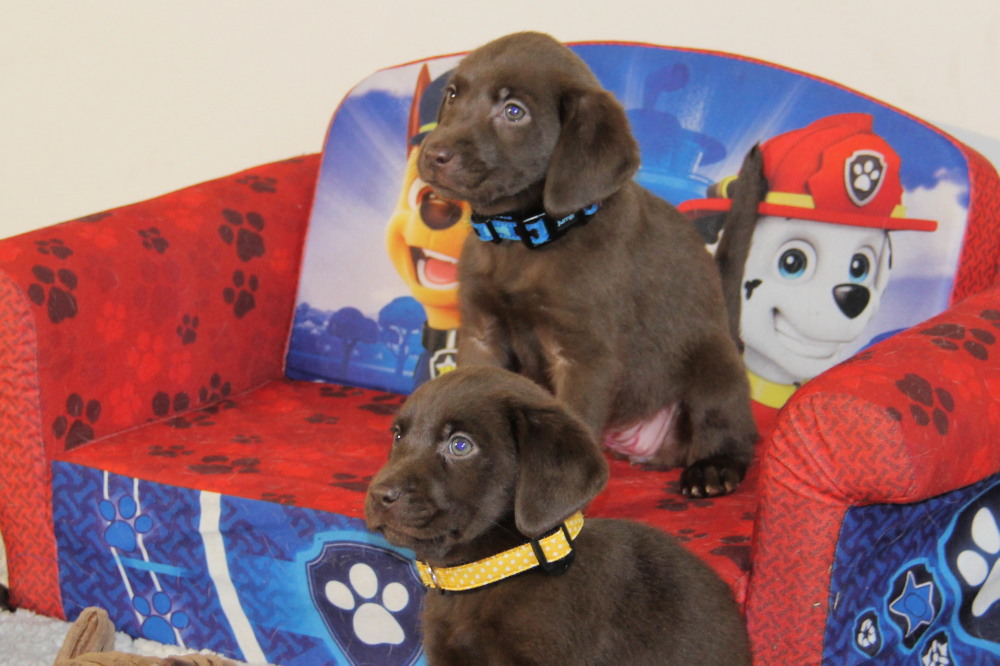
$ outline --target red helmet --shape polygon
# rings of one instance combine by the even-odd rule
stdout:
[[[935,231],[936,221],[908,218],[901,202],[903,189],[899,179],[900,158],[888,143],[872,131],[872,117],[866,114],[852,113],[825,117],[805,127],[775,137],[762,144],[765,177],[768,184],[768,193],[758,207],[758,214],[891,230]],[[723,196],[685,201],[677,207],[692,217],[729,210],[731,201],[726,197],[726,186],[733,179],[727,179],[714,188]]]

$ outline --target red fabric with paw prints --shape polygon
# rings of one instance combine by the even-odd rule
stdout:
[[[257,168],[140,203],[2,240],[0,244],[0,382],[7,389],[0,405],[0,452],[15,472],[0,512],[8,558],[12,602],[19,606],[30,589],[29,608],[48,615],[62,616],[51,516],[51,459],[83,445],[260,384],[281,375],[284,348],[293,306],[300,257],[319,159],[312,156]]]
[[[47,228],[0,243],[0,267],[22,291],[32,306],[37,339],[42,431],[50,454],[198,405],[226,392],[238,392],[279,376],[292,311],[303,238],[318,162],[316,156],[262,167],[166,195],[152,200]]]
[[[831,599],[830,574],[842,518],[850,506],[878,503],[909,504],[974,483],[1000,470],[1000,449],[994,442],[1000,427],[1000,288],[995,287],[967,299],[947,312],[863,352],[803,386],[786,406],[762,461],[762,489],[753,544],[754,574],[748,600],[748,621],[759,663],[811,663],[819,660],[828,605]],[[786,615],[774,610],[787,607],[797,610]]]

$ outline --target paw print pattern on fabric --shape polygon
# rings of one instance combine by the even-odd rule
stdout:
[[[896,382],[897,389],[912,401],[909,408],[910,414],[916,423],[921,426],[926,426],[933,422],[935,428],[941,436],[947,434],[949,430],[949,414],[954,411],[955,402],[951,393],[943,388],[934,388],[929,381],[913,373],[909,373],[902,379]],[[889,408],[889,415],[897,421],[902,421],[903,416],[899,411],[893,408]]]
[[[101,515],[109,524],[104,533],[104,539],[107,544],[125,553],[130,553],[136,550],[139,544],[139,536],[147,533],[153,528],[153,522],[149,515],[139,514],[137,502],[130,496],[126,495],[120,498],[116,506],[111,500],[102,500],[99,504],[99,510]]]
[[[226,209],[221,211],[226,223],[219,226],[219,234],[224,243],[234,245],[239,259],[247,263],[255,258],[264,256],[266,250],[263,236],[261,234],[265,225],[263,217],[255,212],[247,212],[245,215],[233,209]]]
[[[242,318],[256,307],[256,302],[254,294],[258,290],[259,284],[257,276],[252,274],[248,276],[241,270],[236,270],[233,275],[231,287],[226,287],[223,292],[223,299],[229,305],[233,306],[233,311],[237,318]]]
[[[142,637],[165,644],[174,645],[178,643],[175,629],[183,629],[190,625],[190,617],[183,611],[172,612],[172,603],[168,595],[161,591],[153,594],[151,600],[144,597],[134,597],[133,606],[138,613],[144,617],[140,630]]]
[[[79,394],[73,393],[66,400],[66,415],[60,415],[53,423],[53,433],[57,439],[65,438],[65,450],[70,450],[94,439],[95,433],[92,426],[99,420],[102,410],[100,401],[95,400],[85,401]]]
[[[868,657],[874,657],[881,651],[882,643],[882,634],[879,625],[878,615],[874,611],[870,610],[858,617],[855,623],[854,634],[855,647]]]
[[[397,582],[391,582],[384,586],[379,594],[379,581],[376,572],[367,564],[359,563],[352,566],[349,571],[347,583],[336,580],[328,581],[325,587],[325,596],[330,603],[343,611],[353,613],[352,622],[355,635],[363,642],[369,645],[401,645],[407,638],[402,627],[393,615],[405,609],[411,600],[407,587]]]
[[[202,458],[200,464],[189,465],[189,469],[200,474],[209,475],[259,473],[260,459],[252,457],[242,458],[231,460],[227,455],[209,455]]]
[[[955,663],[951,654],[949,638],[945,632],[941,632],[929,639],[921,655],[921,663],[924,666],[950,666]]]
[[[995,603],[1000,600],[1000,533],[995,516],[989,508],[983,507],[977,511],[972,521],[971,530],[972,543],[968,549],[960,552],[956,561],[958,572],[966,584],[978,590],[971,606],[972,616],[979,618],[986,614]]]
[[[61,239],[52,239],[48,240],[41,240],[34,242],[39,253],[48,256],[52,256],[56,258],[64,260],[73,254],[73,251],[65,245]]]
[[[342,488],[356,492],[366,492],[372,477],[368,476],[359,477],[351,473],[339,472],[333,474],[333,480],[329,485]]]
[[[273,177],[263,177],[253,174],[249,174],[237,180],[238,183],[247,185],[256,192],[263,193],[272,193],[276,192],[277,179]]]
[[[963,350],[977,360],[986,361],[989,357],[989,348],[995,344],[997,339],[993,332],[979,328],[969,328],[956,324],[942,323],[920,331],[924,335],[931,337],[931,342],[940,348],[949,351]],[[985,321],[991,321],[991,315],[994,311],[986,310],[981,315]],[[1000,313],[997,314],[1000,319]]]
[[[151,227],[137,232],[142,239],[142,246],[148,250],[155,251],[160,254],[164,254],[170,246],[169,242],[161,236],[159,229],[155,227]]]
[[[177,334],[181,339],[183,345],[193,344],[197,338],[197,330],[200,324],[199,317],[185,314],[182,319],[181,323],[177,328]]]
[[[32,273],[37,281],[29,285],[27,292],[29,299],[38,306],[47,305],[48,316],[54,324],[58,324],[67,319],[75,317],[78,311],[78,305],[75,297],[72,292],[76,289],[78,283],[76,274],[68,269],[61,269],[57,271],[41,265],[37,265],[32,268]]]

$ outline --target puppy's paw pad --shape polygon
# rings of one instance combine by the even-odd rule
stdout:
[[[401,611],[409,605],[410,595],[406,587],[398,582],[391,582],[380,589],[380,582],[376,573],[371,567],[363,563],[358,563],[350,568],[347,583],[336,580],[328,581],[325,587],[325,594],[328,601],[336,607],[344,611],[354,612],[352,621],[354,632],[361,641],[369,645],[400,645],[406,640],[405,632],[393,614]]]
[[[735,461],[725,456],[717,456],[694,462],[685,469],[681,476],[681,493],[686,496],[695,498],[720,496],[734,491],[742,480],[746,471],[746,465]]]

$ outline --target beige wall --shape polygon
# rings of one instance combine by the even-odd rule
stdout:
[[[970,139],[997,161],[1000,132],[1000,3],[996,0],[707,0],[493,0],[487,3],[467,0],[335,0],[5,0],[0,13],[0,238],[142,199],[268,161],[319,151],[331,111],[352,85],[375,69],[427,56],[466,50],[501,34],[522,29],[544,30],[563,40],[617,39],[721,50],[761,58],[836,80],[949,128],[974,132]]]

